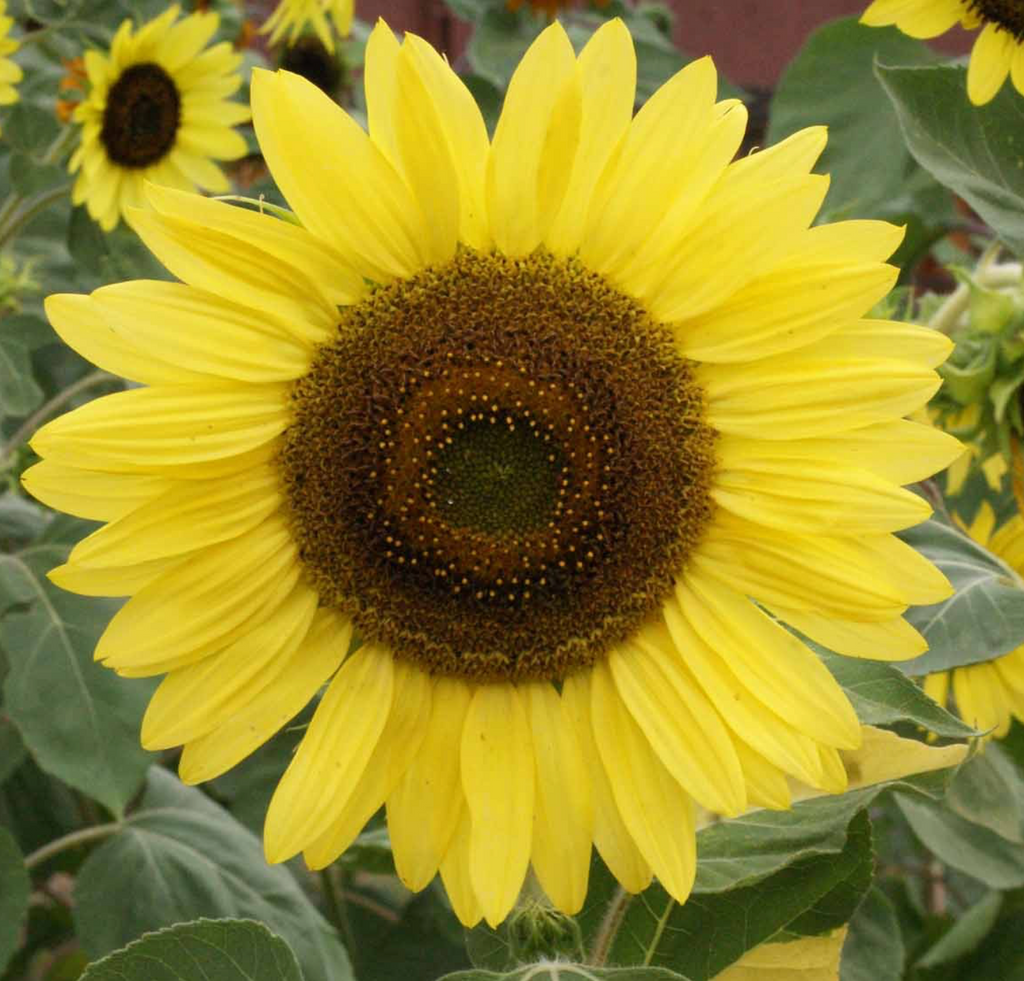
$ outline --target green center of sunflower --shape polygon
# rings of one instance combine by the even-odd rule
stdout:
[[[173,146],[180,123],[181,98],[173,79],[163,68],[154,63],[140,63],[128,67],[111,87],[107,95],[100,138],[111,161],[125,168],[145,168],[161,160]]]
[[[1024,3],[1019,0],[969,0],[969,6],[972,11],[980,15],[985,21],[999,25],[1005,29],[1019,40],[1024,40]]]
[[[335,339],[323,346],[292,394],[293,417],[278,461],[301,558],[324,603],[351,614],[361,634],[435,674],[490,680],[557,679],[595,662],[657,609],[710,520],[714,433],[704,421],[703,392],[667,332],[638,305],[574,261],[539,253],[523,259],[463,250],[450,263],[380,289],[343,313]]]

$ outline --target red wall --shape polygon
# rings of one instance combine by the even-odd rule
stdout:
[[[837,17],[859,14],[870,0],[666,0],[676,13],[675,39],[682,49],[694,55],[712,54],[723,72],[740,85],[771,87],[813,27]],[[453,22],[442,0],[356,0],[358,17],[371,23],[381,15],[397,30],[409,30],[426,37],[440,47],[445,47],[453,60],[460,51],[467,32],[463,26]],[[949,36],[941,46],[948,50],[965,51],[965,37]]]

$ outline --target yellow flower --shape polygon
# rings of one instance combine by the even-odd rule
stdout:
[[[982,28],[971,52],[967,82],[969,99],[975,105],[984,105],[993,99],[1009,75],[1018,92],[1024,93],[1024,7],[1016,0],[873,0],[861,18],[862,23],[875,27],[893,25],[909,36],[924,39],[939,36],[957,24],[967,29]]]
[[[333,21],[335,30],[340,37],[347,37],[351,31],[354,15],[354,0],[279,0],[278,6],[260,29],[260,33],[270,33],[269,43],[276,46],[287,33],[286,43],[293,46],[309,23],[329,52],[335,52],[335,41],[327,17],[328,13]]]
[[[78,174],[73,190],[73,203],[86,204],[89,214],[106,230],[112,230],[129,208],[144,206],[143,185],[148,181],[188,190],[199,188],[222,194],[231,186],[214,160],[235,160],[247,152],[245,140],[232,127],[251,118],[247,107],[226,100],[242,85],[237,71],[241,58],[227,41],[205,48],[220,22],[216,13],[194,13],[176,23],[180,9],[174,5],[134,33],[131,19],[121,22],[107,55],[90,49],[84,56],[90,91],[72,116],[82,127],[81,142],[70,159],[69,171]]]
[[[14,22],[12,18],[6,15],[6,0],[0,0],[0,105],[7,105],[15,103],[19,97],[14,85],[24,77],[21,68],[8,57],[19,48],[19,42],[8,35]]]
[[[948,597],[945,577],[891,533],[926,518],[928,505],[900,486],[948,465],[961,448],[949,435],[901,418],[928,402],[951,342],[925,327],[861,318],[892,287],[897,271],[885,263],[903,233],[880,221],[811,226],[829,181],[810,172],[827,139],[818,127],[731,164],[747,125],[738,100],[716,101],[716,70],[708,57],[684,67],[633,117],[636,65],[630,33],[618,19],[598,29],[579,56],[557,23],[532,44],[513,76],[492,141],[469,91],[428,43],[376,26],[366,52],[369,134],[311,84],[289,73],[256,72],[252,88],[255,131],[273,175],[300,225],[159,187],[133,227],[182,284],[139,282],[48,298],[47,313],[64,340],[102,366],[149,386],[102,398],[43,427],[31,444],[45,460],[24,476],[33,494],[67,511],[110,522],[79,544],[52,580],[89,594],[133,595],[104,632],[95,656],[126,676],[167,673],[145,715],[143,743],[154,748],[185,744],[179,771],[187,782],[207,780],[244,758],[329,685],[268,810],[264,847],[273,862],[301,852],[314,868],[333,862],[385,802],[397,871],[409,888],[422,889],[439,869],[461,921],[499,923],[515,902],[529,865],[558,909],[575,913],[585,897],[592,842],[627,890],[645,889],[653,873],[678,901],[689,895],[695,872],[694,802],[723,815],[791,804],[788,777],[833,793],[847,785],[840,752],[858,747],[862,731],[846,697],[818,657],[774,617],[843,655],[909,659],[927,645],[901,617],[907,606]]]
[[[958,714],[969,724],[982,731],[991,731],[994,738],[1002,738],[1008,733],[1013,717],[1024,722],[1024,645],[999,658],[928,675],[924,681],[924,689],[929,696],[942,705],[947,705],[952,694]],[[983,502],[975,519],[967,530],[973,539],[999,557],[1018,574],[1024,574],[1024,519],[1018,514],[995,531],[995,516],[990,504]]]

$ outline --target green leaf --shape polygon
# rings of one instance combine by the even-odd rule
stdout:
[[[997,557],[952,526],[932,519],[900,534],[901,538],[931,560],[949,579],[955,590],[954,595],[942,603],[909,608],[906,619],[923,634],[930,649],[918,658],[901,663],[899,667],[909,675],[922,675],[963,665],[987,661],[1007,653],[1024,644],[1024,589],[1019,576]]]
[[[905,954],[899,923],[893,905],[880,889],[874,887],[869,890],[850,923],[841,961],[840,981],[900,981],[903,977]]]
[[[509,10],[503,2],[485,7],[467,46],[466,53],[474,72],[489,81],[502,91],[506,89],[513,72],[528,47],[546,25],[545,19],[532,15],[529,4],[514,12]]]
[[[952,926],[916,963],[917,968],[933,967],[960,959],[978,948],[992,930],[998,919],[1003,903],[1003,894],[999,892],[991,892],[972,906],[955,921]]]
[[[812,33],[779,82],[772,101],[767,141],[771,145],[807,126],[826,124],[829,128],[828,146],[817,169],[832,176],[825,208],[831,212],[840,211],[861,217],[894,217],[916,209],[907,194],[908,180],[917,168],[903,144],[896,114],[885,102],[881,88],[871,71],[876,56],[884,61],[914,64],[933,62],[937,58],[928,48],[893,28],[880,29],[863,26],[854,17],[828,23]],[[929,182],[919,184],[917,190],[926,193]]]
[[[988,106],[974,107],[966,97],[966,69],[960,66],[912,67],[885,67],[892,60],[882,53],[875,71],[895,107],[907,147],[923,168],[965,200],[1018,255],[1024,254],[1024,104],[1012,85],[1007,85]]]
[[[0,494],[0,551],[13,551],[35,540],[43,531],[47,524],[47,517],[40,506],[14,493],[9,492]],[[0,616],[4,605],[0,600]]]
[[[10,107],[5,116],[3,126],[3,140],[14,149],[29,153],[42,149],[52,142],[57,135],[60,127],[51,105],[49,109],[21,100]]]
[[[93,660],[93,649],[117,604],[108,600],[75,596],[52,585],[44,574],[67,558],[67,546],[31,546],[16,554],[0,555],[0,645],[7,654],[11,670],[4,683],[4,701],[29,750],[42,768],[106,806],[119,816],[140,785],[152,757],[139,746],[139,729],[144,707],[153,686],[149,680],[120,678]]]
[[[896,800],[904,816],[921,842],[942,861],[995,889],[1010,889],[1024,886],[1024,846],[1007,840],[988,828],[971,822],[941,805],[918,798],[910,798],[898,793]]]
[[[819,654],[850,700],[862,724],[884,726],[907,721],[941,736],[956,739],[964,739],[976,735],[976,731],[930,699],[919,686],[894,666],[886,663],[837,655],[818,649]]]
[[[68,181],[67,173],[61,166],[41,164],[28,155],[16,152],[11,155],[9,166],[12,186],[17,193],[25,197],[29,197]]]
[[[498,973],[482,970],[467,970],[446,975],[438,981],[688,981],[685,977],[665,968],[645,967],[602,968],[559,962],[525,965],[509,973]]]
[[[318,913],[285,866],[267,866],[260,841],[219,806],[197,790],[183,786],[169,771],[152,766],[140,807],[124,823],[123,829],[94,851],[78,871],[73,914],[77,934],[92,957],[102,956],[149,931],[202,916],[258,919],[287,941],[295,953],[307,981],[345,981],[352,978],[348,958],[336,933]]]
[[[21,765],[26,756],[26,752],[23,741],[17,729],[4,712],[0,711],[0,785]]]
[[[14,318],[6,318],[0,322],[0,363],[0,420],[5,416],[26,416],[41,403],[43,395],[42,391],[34,379],[29,350],[16,336],[8,332],[8,319]]]
[[[621,922],[607,959],[618,963],[647,963],[683,973],[695,981],[706,981],[742,956],[748,950],[789,928],[824,930],[841,925],[849,919],[868,886],[873,866],[870,824],[863,810],[850,822],[844,847],[837,853],[807,857],[754,884],[722,892],[693,894],[681,907],[656,883],[640,896],[626,899]]]
[[[1000,744],[991,742],[987,747],[961,766],[952,780],[946,795],[946,804],[952,811],[971,822],[985,827],[1009,841],[1024,845],[1024,784],[1021,773]]]
[[[260,923],[249,920],[199,920],[149,934],[87,967],[79,981],[303,981],[294,955],[286,943]]]
[[[18,948],[22,923],[27,913],[31,886],[22,855],[12,835],[0,825],[0,975]]]

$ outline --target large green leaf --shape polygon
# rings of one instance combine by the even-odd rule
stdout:
[[[974,823],[986,827],[1008,841],[1024,845],[1024,783],[1021,772],[1007,753],[999,743],[992,743],[961,766],[951,782],[947,793],[946,804],[953,812]]]
[[[9,960],[18,948],[21,926],[28,909],[31,886],[22,855],[12,835],[0,825],[0,976]]]
[[[955,590],[954,595],[940,604],[910,608],[906,615],[909,622],[919,630],[929,643],[929,650],[919,657],[899,664],[910,675],[920,675],[989,660],[1009,652],[1024,643],[1024,585],[1019,576],[997,557],[953,526],[932,519],[900,534],[901,538],[931,560],[949,579]]]
[[[28,349],[15,333],[8,332],[8,320],[13,318],[0,319],[0,420],[5,416],[26,416],[41,403],[43,393],[34,379]]]
[[[842,656],[823,651],[819,647],[819,653],[828,668],[843,688],[851,702],[861,723],[868,725],[886,726],[901,722],[907,722],[925,728],[937,735],[955,739],[964,739],[976,734],[973,729],[930,699],[917,684],[891,664],[863,659]]]
[[[829,143],[817,170],[832,174],[826,209],[863,217],[898,217],[917,208],[908,191],[909,182],[917,168],[902,142],[896,113],[885,103],[883,92],[871,69],[876,56],[887,62],[913,64],[933,62],[936,57],[927,47],[892,28],[880,29],[861,26],[854,17],[829,23],[813,32],[778,84],[773,98],[767,142],[772,144],[807,126],[825,124],[829,127]],[[915,178],[913,190],[927,193],[927,184]]]
[[[903,977],[905,954],[898,920],[892,904],[881,890],[872,887],[868,892],[851,921],[842,954],[840,981],[900,981]]]
[[[897,795],[896,801],[915,834],[940,860],[995,889],[1010,889],[1024,886],[1024,845],[1008,840],[985,826],[974,823],[940,805],[930,801]]]
[[[943,184],[964,198],[1013,250],[1024,256],[1024,143],[1020,140],[1024,119],[1024,103],[1012,85],[1008,85],[984,108],[971,105],[966,96],[966,69],[960,66],[912,67],[886,67],[896,60],[881,54],[876,72],[898,115],[906,145],[919,163]]]
[[[1003,904],[1004,893],[990,892],[959,917],[945,934],[919,958],[916,964],[918,968],[932,967],[960,959],[978,948],[989,934],[997,921]]]
[[[673,969],[696,981],[707,981],[752,948],[785,930],[795,933],[829,930],[847,922],[870,884],[873,865],[870,825],[865,812],[859,812],[849,824],[844,848],[836,854],[808,856],[755,883],[723,892],[694,894],[680,906],[656,883],[640,896],[624,899],[621,923],[606,958],[611,963],[644,963]]]
[[[119,814],[138,789],[152,757],[139,746],[139,725],[152,685],[147,681],[120,678],[93,661],[93,647],[117,605],[108,600],[80,597],[54,587],[44,574],[67,558],[66,546],[31,546],[16,554],[0,555],[0,640],[11,669],[4,683],[4,703],[34,759],[46,770]]]
[[[303,981],[294,955],[286,943],[260,923],[249,920],[199,920],[149,934],[87,967],[79,981]]]
[[[267,866],[259,840],[220,807],[200,792],[182,785],[172,774],[159,767],[151,767],[140,807],[125,822],[122,830],[94,851],[82,866],[76,883],[74,917],[78,935],[89,954],[100,957],[150,931],[202,916],[214,918],[251,918],[262,922],[287,941],[296,954],[307,981],[345,981],[352,976],[346,953],[335,931],[321,917],[284,866]]]
[[[685,977],[667,969],[655,967],[600,968],[589,966],[559,962],[547,962],[527,965],[507,973],[498,973],[482,970],[468,970],[446,975],[439,981],[688,981]]]

